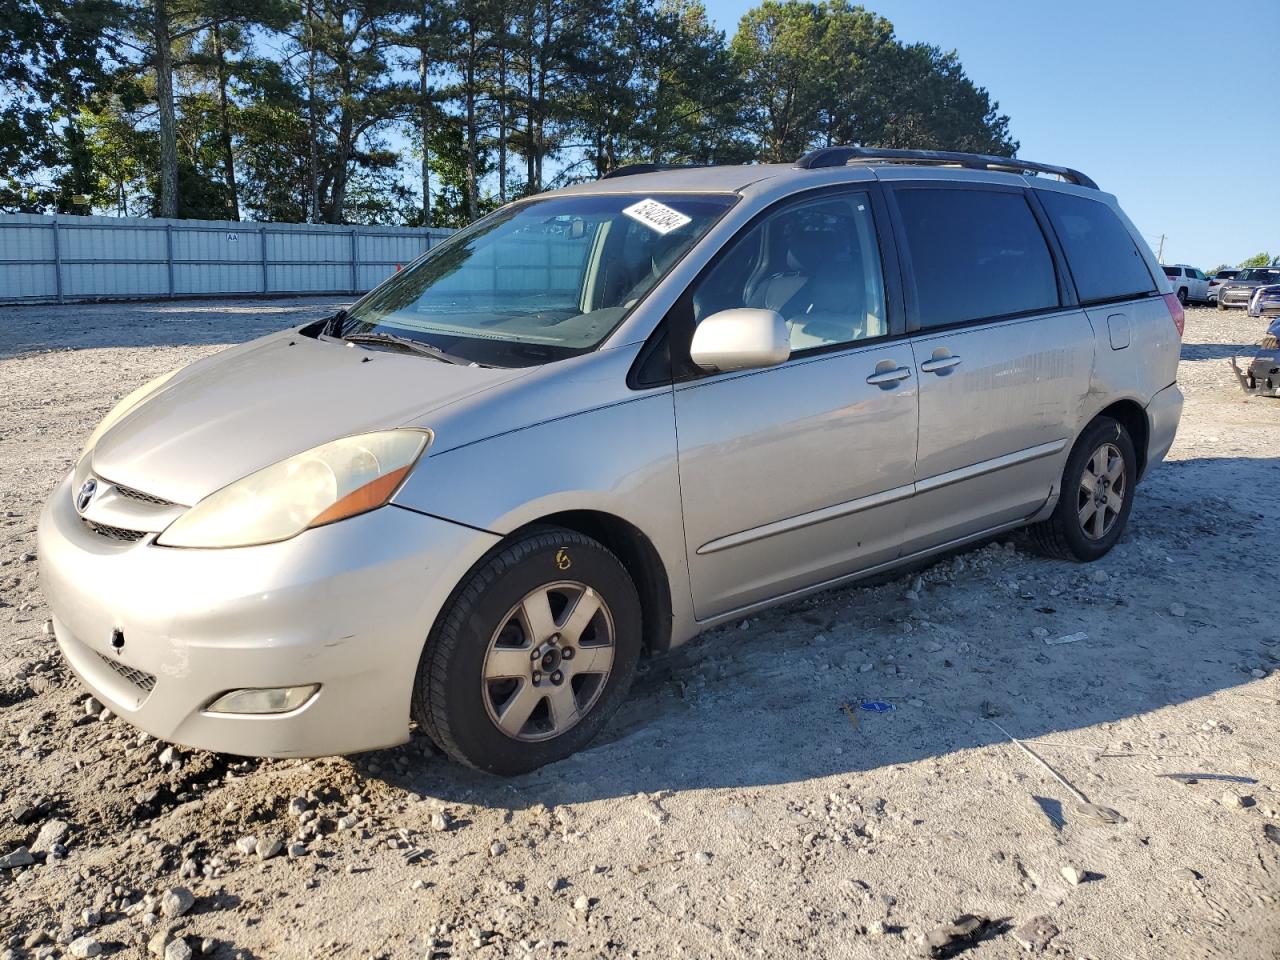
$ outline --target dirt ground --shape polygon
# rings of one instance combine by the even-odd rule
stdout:
[[[419,735],[404,747],[350,758],[269,763],[174,749],[86,711],[86,696],[47,636],[33,539],[40,505],[113,401],[146,380],[230,342],[333,310],[334,300],[6,308],[0,311],[0,864],[34,864],[0,867],[0,958],[80,956],[347,957],[759,957],[888,958],[924,956],[928,933],[966,913],[982,916],[973,942],[943,947],[938,956],[1131,958],[1280,957],[1280,633],[1276,632],[1276,544],[1280,542],[1280,400],[1246,398],[1231,377],[1226,358],[1263,332],[1239,311],[1190,310],[1179,377],[1188,401],[1170,459],[1142,484],[1126,537],[1104,561],[1085,567],[1039,558],[1017,538],[971,550],[878,585],[832,591],[708,633],[675,653],[646,661],[630,701],[592,749],[527,777],[501,781],[446,765]],[[1020,737],[1072,786],[1070,790],[1004,735]],[[1120,815],[1098,819],[1072,792]]]

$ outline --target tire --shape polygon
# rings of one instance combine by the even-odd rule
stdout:
[[[1030,531],[1033,542],[1046,554],[1057,558],[1086,562],[1097,560],[1109,552],[1122,535],[1131,511],[1137,476],[1137,460],[1132,439],[1123,425],[1109,417],[1099,417],[1088,426],[1076,442],[1064,468],[1061,492],[1056,507],[1048,519],[1031,527]],[[1091,477],[1098,472],[1100,450],[1105,454],[1108,477],[1103,485],[1106,502],[1101,508],[1095,501],[1090,513],[1085,484],[1087,475]],[[1113,491],[1120,486],[1119,508],[1115,509],[1107,491]],[[1114,472],[1118,458],[1121,471],[1117,476]],[[1094,478],[1091,482],[1096,489],[1099,485]]]
[[[1226,311],[1228,308],[1226,304],[1220,298],[1216,301],[1217,303],[1217,307],[1219,311]]]
[[[416,674],[412,705],[413,718],[452,760],[498,776],[524,773],[569,756],[590,742],[625,699],[635,675],[642,644],[640,603],[634,583],[619,560],[600,543],[577,532],[541,526],[498,546],[469,573],[452,594],[429,636]],[[571,617],[583,602],[595,611],[584,625]],[[535,661],[534,651],[546,651]]]
[[[1188,303],[1188,293],[1186,288],[1179,288],[1176,295],[1179,302],[1185,309]]]

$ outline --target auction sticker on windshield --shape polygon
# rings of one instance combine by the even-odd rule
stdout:
[[[653,199],[645,199],[623,209],[624,214],[644,224],[660,234],[664,235],[691,222],[691,218]]]

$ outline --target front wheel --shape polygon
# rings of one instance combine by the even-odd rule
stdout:
[[[1130,514],[1137,477],[1137,460],[1132,440],[1124,426],[1111,418],[1099,417],[1081,435],[1067,460],[1058,503],[1049,518],[1031,528],[1032,537],[1045,553],[1056,557],[1086,562],[1098,559],[1111,550],[1122,534]]]
[[[533,530],[500,547],[476,567],[453,593],[430,636],[420,662],[413,697],[413,717],[444,752],[457,761],[497,775],[516,775],[564,758],[586,745],[601,729],[626,696],[636,670],[641,647],[641,611],[636,589],[624,566],[602,544],[576,532],[549,527]]]

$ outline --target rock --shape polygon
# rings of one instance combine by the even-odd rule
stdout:
[[[180,760],[180,759],[174,746],[170,745],[161,751],[157,759],[159,764],[163,767],[166,767]]]
[[[200,947],[200,951],[201,955],[206,956],[212,955],[218,945],[213,938],[206,937],[201,940]]]
[[[922,643],[922,648],[925,652],[932,653],[940,652],[943,648],[942,644],[934,640],[930,640]]]
[[[859,668],[859,673],[865,673],[871,671],[874,667],[873,663],[868,662],[863,664]]]
[[[1060,868],[1060,873],[1065,880],[1070,884],[1074,886],[1078,886],[1086,880],[1086,872],[1072,865],[1067,865]]]
[[[1196,871],[1190,868],[1183,867],[1178,869],[1173,872],[1173,877],[1178,880],[1188,882],[1194,882],[1200,879],[1201,875]]]
[[[179,879],[190,879],[198,877],[200,873],[198,862],[192,858],[187,858],[182,863],[179,870]]]
[[[32,853],[48,853],[53,846],[62,842],[70,831],[70,824],[63,820],[56,819],[45,822],[31,846]]]
[[[149,954],[159,957],[163,957],[166,948],[171,941],[173,934],[168,928],[159,931],[152,935],[147,944],[147,950]]]
[[[580,894],[574,901],[573,906],[574,910],[583,914],[587,913],[590,909],[590,899],[584,894]]]
[[[1243,809],[1246,805],[1243,798],[1231,791],[1226,791],[1222,796],[1220,801],[1223,806],[1232,809]]]
[[[1169,612],[1172,616],[1180,618],[1186,616],[1186,607],[1180,603],[1172,603],[1169,609]]]
[[[191,948],[185,939],[173,939],[166,947],[163,956],[164,960],[191,960],[193,953]]]
[[[308,803],[305,798],[300,797],[296,797],[290,800],[288,807],[288,811],[291,815],[300,816],[308,810]]]
[[[1012,935],[1015,941],[1025,949],[1032,952],[1040,952],[1046,949],[1051,940],[1061,933],[1048,916],[1037,916],[1028,920],[1014,929]]]
[[[975,942],[986,930],[990,924],[989,918],[976,914],[963,914],[951,922],[929,931],[925,936],[925,944],[931,956],[955,955],[954,946],[958,944]]]
[[[235,845],[240,852],[246,855],[251,855],[256,851],[258,840],[255,836],[245,836],[238,839]]]
[[[161,897],[159,901],[160,912],[165,918],[173,919],[181,916],[188,912],[194,904],[195,899],[191,892],[182,886],[176,886],[168,889]]]
[[[694,855],[693,860],[697,863],[703,865],[709,865],[713,860],[713,854],[705,851],[700,851]]]
[[[300,842],[295,842],[290,844],[287,850],[288,857],[296,859],[306,855],[308,850],[305,844]]]
[[[89,697],[84,703],[83,707],[85,715],[95,717],[99,715],[105,707],[94,697]]]
[[[1251,678],[1259,679],[1263,679],[1267,677],[1267,671],[1259,668],[1255,668],[1250,671]]]
[[[1103,570],[1097,569],[1090,574],[1091,581],[1097,584],[1102,584],[1107,582],[1109,578],[1107,573]]]
[[[69,945],[68,950],[71,956],[77,958],[89,958],[99,956],[102,952],[102,945],[97,939],[91,936],[84,936],[75,940]]]
[[[452,819],[445,811],[439,811],[432,814],[430,822],[431,828],[437,832],[446,832],[450,830],[452,826]]]
[[[0,857],[0,869],[10,870],[34,864],[34,859],[29,849],[24,846],[19,846],[11,852]]]
[[[491,844],[489,849],[490,855],[495,857],[501,855],[507,851],[507,847],[506,844],[498,840],[494,840]]]
[[[13,813],[13,820],[20,825],[26,825],[31,823],[36,819],[39,814],[39,809],[33,805],[18,804]]]
[[[276,856],[283,850],[283,842],[278,838],[259,838],[256,843],[256,853],[261,860],[266,860]]]

